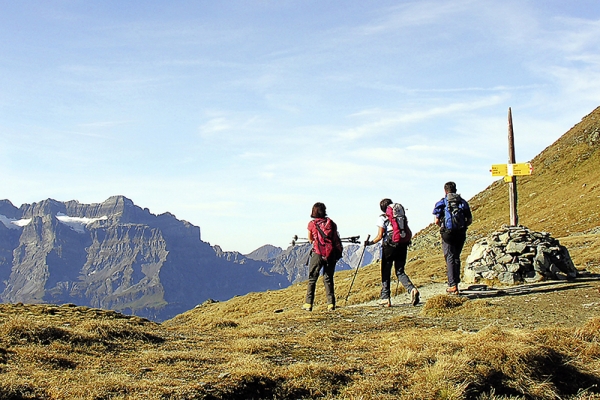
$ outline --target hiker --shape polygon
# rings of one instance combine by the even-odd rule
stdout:
[[[466,238],[467,227],[472,223],[472,214],[468,203],[457,193],[456,184],[453,182],[448,182],[444,185],[445,197],[440,200],[436,203],[433,211],[435,224],[440,226],[440,232],[442,240],[442,248],[446,263],[448,283],[447,293],[453,295],[459,295],[460,271],[460,257]]]
[[[420,295],[418,290],[413,284],[405,272],[405,267],[407,256],[408,247],[412,237],[402,205],[398,203],[393,203],[391,199],[386,198],[380,201],[380,208],[383,213],[379,217],[377,221],[378,232],[376,237],[371,241],[365,241],[365,247],[382,241],[381,274],[382,287],[380,296],[379,305],[389,307],[391,306],[391,277],[392,265],[394,265],[397,278],[411,296],[411,302],[414,307],[420,302]],[[392,207],[396,207],[401,215],[396,215]]]
[[[309,260],[309,277],[305,303],[302,307],[303,310],[312,311],[313,306],[316,283],[322,268],[323,271],[323,279],[327,300],[327,310],[331,311],[335,310],[336,304],[334,290],[334,273],[336,264],[342,255],[342,244],[337,229],[337,225],[326,215],[326,206],[322,203],[318,202],[313,205],[311,216],[312,220],[308,224],[308,240],[313,246]]]

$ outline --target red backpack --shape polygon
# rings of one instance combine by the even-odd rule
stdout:
[[[392,233],[387,235],[386,240],[386,244],[390,246],[394,246],[400,243],[407,243],[411,241],[412,237],[412,233],[408,225],[404,207],[399,203],[394,203],[387,207],[385,214],[393,229]]]
[[[317,232],[316,237],[313,242],[315,252],[328,261],[332,261],[337,262],[342,256],[343,247],[338,233],[336,224],[329,218],[323,219],[315,219],[314,224]]]

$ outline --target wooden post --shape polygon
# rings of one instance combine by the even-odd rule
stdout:
[[[510,176],[509,187],[509,196],[510,218],[510,226],[518,226],[517,199],[517,185],[516,176]],[[508,113],[508,141],[509,151],[508,164],[515,164],[516,162],[514,139],[511,108],[509,106]]]

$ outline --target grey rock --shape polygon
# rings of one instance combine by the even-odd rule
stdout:
[[[511,263],[513,264],[507,264],[506,267],[508,272],[515,273],[519,272],[521,266],[519,265],[521,264],[517,264]]]
[[[498,272],[491,270],[490,270],[483,272],[481,275],[483,279],[489,280],[493,280],[497,278],[498,276]]]
[[[483,258],[488,248],[487,243],[486,241],[482,241],[482,242],[474,244],[470,254],[467,258],[466,262],[468,263],[472,263],[479,260]]]
[[[528,283],[534,283],[542,281],[545,279],[543,275],[536,271],[528,271],[524,276],[524,281]]]
[[[509,285],[514,285],[521,282],[519,275],[516,273],[509,272],[505,272],[500,274],[499,273],[498,279],[501,283]]]
[[[499,273],[502,273],[507,271],[507,265],[503,264],[494,264],[493,269],[495,271]]]
[[[506,248],[506,252],[510,254],[522,254],[525,250],[527,248],[527,244],[523,242],[518,242],[512,241],[507,244]]]
[[[501,264],[507,264],[512,262],[515,257],[514,256],[509,254],[505,254],[497,258],[496,261],[497,262]]]

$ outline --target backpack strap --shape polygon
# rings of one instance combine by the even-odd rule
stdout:
[[[316,228],[319,232],[321,236],[321,237],[325,238],[326,236],[325,234],[319,226],[317,222],[315,220],[315,226]]]

